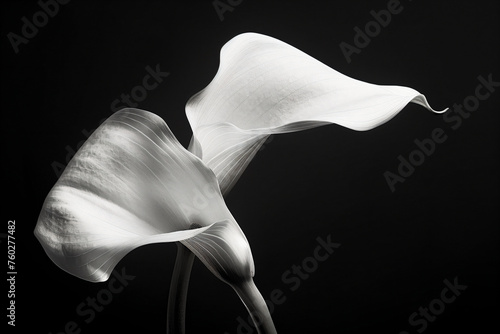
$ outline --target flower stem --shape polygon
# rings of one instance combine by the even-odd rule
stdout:
[[[277,333],[268,308],[262,296],[253,281],[253,279],[239,283],[232,286],[246,307],[250,315],[259,334],[275,334]]]
[[[177,255],[171,282],[169,294],[167,314],[167,334],[185,334],[186,302],[190,276],[195,255],[186,247],[181,242],[176,242],[177,246]]]

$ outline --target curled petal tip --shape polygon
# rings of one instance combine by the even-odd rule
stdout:
[[[445,110],[436,110],[431,107],[426,98],[423,94],[418,94],[420,95],[415,96],[411,102],[418,104],[435,113],[440,114],[444,113],[450,109],[448,108],[443,109]]]
[[[432,111],[438,114],[442,114],[448,111],[449,109],[450,108],[446,108],[444,109],[439,111],[433,110]]]

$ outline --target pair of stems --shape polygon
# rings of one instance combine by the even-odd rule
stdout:
[[[177,241],[177,255],[170,287],[168,303],[167,318],[167,334],[185,334],[186,305],[188,288],[190,276],[195,256],[188,248],[181,243]],[[248,310],[259,334],[275,334],[276,332],[269,310],[262,296],[251,278],[247,281],[241,282],[232,286]]]

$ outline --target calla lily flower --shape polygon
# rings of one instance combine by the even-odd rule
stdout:
[[[347,77],[295,48],[274,38],[254,33],[245,33],[234,38],[222,48],[219,70],[211,83],[187,102],[186,113],[194,134],[187,152],[177,141],[161,118],[145,111],[130,108],[115,113],[98,128],[76,154],[46,198],[35,231],[47,254],[59,267],[76,276],[94,282],[106,280],[115,266],[127,253],[140,246],[152,243],[177,241],[180,246],[172,281],[169,305],[169,316],[175,324],[168,330],[184,333],[184,307],[193,254],[197,256],[213,274],[234,288],[253,317],[259,333],[276,333],[267,306],[253,283],[254,263],[247,239],[227,208],[221,195],[229,192],[269,135],[297,131],[333,123],[358,131],[369,130],[390,120],[411,101],[434,112],[422,94],[409,87],[375,85]]]
[[[264,319],[269,319],[263,328],[269,328],[265,333],[274,333],[274,328],[264,301],[253,283],[254,265],[248,241],[224,203],[215,175],[202,161],[183,148],[160,117],[145,111],[134,109],[124,109],[112,115],[93,133],[72,159],[59,179],[49,193],[43,205],[34,233],[50,258],[62,269],[82,279],[94,282],[107,280],[115,266],[127,253],[140,246],[153,243],[180,241],[202,260],[209,270],[236,290],[251,312],[262,314]]]
[[[218,180],[222,194],[228,194],[261,146],[271,134],[293,132],[334,123],[358,131],[370,130],[390,120],[410,102],[418,104],[435,113],[444,113],[447,109],[438,112],[430,107],[424,95],[409,87],[371,84],[351,78],[338,72],[303,52],[275,38],[255,33],[245,33],[235,37],[225,44],[221,50],[219,70],[210,84],[187,102],[186,114],[193,131],[189,150],[205,162],[214,172]],[[190,266],[183,266],[181,276],[189,277]]]
[[[429,105],[424,95],[411,88],[400,86],[387,86],[371,84],[351,78],[338,72],[303,52],[275,38],[255,33],[245,33],[235,37],[225,44],[221,51],[219,69],[211,83],[187,102],[186,113],[194,134],[189,149],[202,159],[214,172],[218,179],[223,195],[230,190],[269,135],[297,131],[333,123],[358,131],[370,130],[388,121],[411,102],[421,105],[431,111],[441,113],[447,110],[435,111]]]

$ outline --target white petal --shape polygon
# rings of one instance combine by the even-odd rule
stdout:
[[[214,275],[223,281],[231,285],[245,281],[254,276],[255,269],[252,254],[247,239],[238,224],[233,220],[225,220],[215,224],[203,232],[191,238],[180,241],[187,247],[197,256]]]
[[[368,130],[386,122],[393,117],[409,102],[417,103],[432,111],[424,96],[412,88],[397,86],[384,86],[371,84],[350,78],[336,71],[290,45],[270,37],[253,33],[245,33],[230,40],[221,50],[220,67],[213,81],[203,90],[192,97],[186,105],[186,112],[194,134],[190,149],[201,158],[215,173],[219,181],[223,193],[227,192],[239,177],[255,153],[268,135],[301,130],[326,124],[335,123],[356,130]]]
[[[91,281],[102,281],[108,278],[114,267],[123,256],[136,247],[151,243],[177,241],[192,237],[204,231],[216,222],[232,218],[221,196],[215,176],[200,160],[181,146],[161,118],[151,113],[135,109],[127,109],[115,113],[98,128],[76,154],[46,198],[34,232],[50,258],[61,268],[76,276]]]

